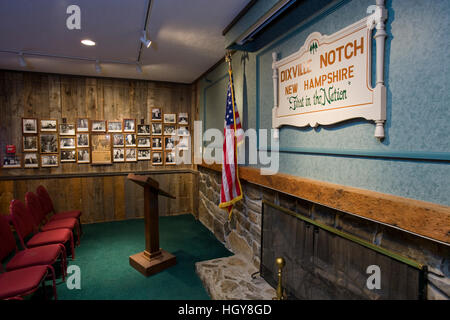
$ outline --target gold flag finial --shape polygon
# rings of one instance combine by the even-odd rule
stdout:
[[[233,69],[232,68],[231,65],[231,57],[232,53],[231,50],[227,50],[225,57],[225,59],[228,64],[229,70]]]

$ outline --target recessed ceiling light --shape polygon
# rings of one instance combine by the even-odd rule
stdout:
[[[94,41],[87,39],[85,39],[81,41],[81,43],[87,46],[94,46],[96,43]]]

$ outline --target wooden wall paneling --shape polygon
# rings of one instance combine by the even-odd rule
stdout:
[[[82,181],[82,178],[72,178],[70,179],[67,178],[63,179],[68,181],[65,185],[65,194],[69,196],[68,197],[66,204],[59,210],[82,210],[82,189],[81,185]]]
[[[65,185],[68,183],[68,179],[46,179],[45,182],[46,186],[53,201],[54,207],[56,211],[63,211],[67,204],[66,199],[67,197],[65,189]],[[33,180],[29,182],[33,183],[35,181]]]
[[[48,75],[49,93],[48,116],[48,117],[54,119],[56,119],[60,117],[61,111],[61,81],[60,76],[56,75]]]
[[[157,91],[155,82],[151,82],[147,83],[147,115],[148,119],[151,119],[151,109],[154,107],[158,107],[155,98],[155,92]]]
[[[22,117],[55,118],[61,123],[62,118],[67,118],[67,122],[73,123],[80,117],[109,120],[132,118],[139,124],[142,117],[146,123],[151,123],[151,107],[161,107],[164,113],[189,112],[189,125],[193,129],[193,99],[192,86],[188,85],[135,80],[99,78],[10,71],[0,71],[0,116],[4,125],[0,126],[0,156],[4,156],[5,144],[15,144],[18,150],[18,154],[22,154]],[[125,176],[69,178],[51,178],[51,174],[58,174],[90,172],[95,173],[140,171],[182,168],[192,168],[192,165],[153,167],[149,161],[139,161],[135,163],[118,163],[106,166],[81,165],[74,163],[61,163],[57,168],[17,169],[0,169],[0,176],[24,176],[24,179],[11,181],[0,181],[0,212],[8,210],[9,202],[12,198],[23,199],[25,192],[34,191],[40,183],[47,188],[55,203],[56,209],[78,208],[83,211],[82,219],[83,223],[139,217],[143,216],[142,202],[144,192],[128,185]],[[181,174],[182,178],[177,178],[178,174],[157,174],[169,190],[181,193],[176,200],[166,201],[164,214],[175,214],[192,210],[195,202],[191,199],[195,193],[190,190],[192,182],[191,174]],[[26,176],[47,175],[46,179],[40,180],[25,179]]]
[[[105,217],[105,200],[103,196],[104,194],[104,185],[103,181],[104,177],[94,177],[96,178],[92,178],[92,189],[94,197],[93,198],[93,222],[100,222],[107,221]]]
[[[125,187],[125,181],[126,177],[122,176],[115,176],[114,179],[114,193],[113,197],[114,205],[115,220],[121,220],[125,219],[125,193],[124,195]]]
[[[6,74],[2,73],[0,76],[0,117],[1,121],[6,121],[6,123],[11,122],[11,113],[9,109],[9,104],[11,88],[11,81],[6,81]],[[9,134],[10,136],[10,131],[7,125],[0,125],[0,150],[4,150],[8,140],[10,139]],[[2,209],[0,206],[0,213]],[[0,153],[3,154],[3,152]]]
[[[136,217],[137,205],[136,207],[137,197],[137,193],[140,191],[136,189],[138,187],[142,189],[142,187],[138,186],[132,182],[127,179],[125,181],[124,187],[125,209],[125,217],[128,219]],[[139,190],[142,192],[143,194],[143,190]]]
[[[138,184],[133,184],[135,189],[135,213],[134,217],[137,218],[143,218],[144,216],[144,192],[143,188],[137,185]]]
[[[5,148],[7,144],[15,144],[17,148],[17,153],[21,155],[22,151],[21,145],[22,139],[22,121],[21,119],[23,114],[24,98],[23,94],[24,88],[23,75],[19,76],[16,74],[7,74],[4,78],[4,89],[1,94],[6,96],[1,99],[5,102],[1,107],[2,109],[1,114],[2,118],[0,127],[2,127],[2,134],[0,138],[2,140],[0,152],[3,157],[5,154]],[[14,169],[9,173],[14,173],[20,171],[19,169]],[[9,169],[5,169],[4,172],[7,173]]]
[[[0,184],[0,214],[9,214],[9,205],[11,200],[14,199],[14,181],[1,181]]]
[[[147,87],[145,82],[139,81],[131,84],[131,90],[133,91],[131,103],[132,103],[132,111],[135,115],[132,117],[136,118],[136,125],[140,124],[143,118],[145,124],[150,124],[150,119],[152,119],[148,116],[147,99]],[[151,161],[138,161],[135,166],[136,170],[146,170],[150,169],[151,165]]]
[[[103,83],[95,78],[87,78],[85,84],[86,84],[85,91],[85,100],[78,110],[78,117],[83,118],[81,117],[86,117],[90,119],[94,119],[97,118],[97,113],[99,112],[103,115]]]
[[[119,176],[68,178],[28,179],[0,181],[0,213],[7,214],[9,210],[9,204],[12,199],[24,200],[25,193],[29,191],[35,191],[40,184],[46,187],[54,203],[55,209],[59,211],[74,209],[82,210],[82,223],[91,223],[143,217],[143,198],[144,194],[142,188],[130,182],[123,174]],[[160,187],[176,195],[176,199],[160,198],[160,215],[171,215],[189,213],[194,213],[193,199],[196,189],[192,188],[192,182],[196,175],[192,173],[171,173],[167,174],[155,174],[150,176],[160,182]]]
[[[81,211],[82,211],[81,220],[82,223],[91,223],[93,222],[92,217],[92,197],[91,188],[89,183],[92,178],[81,178],[81,194],[82,198]]]
[[[44,80],[42,76],[37,74],[31,73],[25,73],[24,76],[24,85],[23,92],[24,98],[23,113],[24,117],[36,117],[37,115],[43,107],[42,102],[41,104],[40,98],[41,90],[45,90],[43,84],[38,80],[40,79]]]
[[[190,199],[194,196],[192,190],[189,185],[191,181],[189,177],[193,174],[162,174],[152,175],[151,177],[155,179],[159,183],[161,188],[175,195],[177,199],[171,199],[164,197],[159,197],[160,215],[163,216],[186,213],[192,213],[193,209],[191,205],[192,204]]]
[[[111,221],[115,220],[115,214],[114,210],[115,205],[114,196],[114,177],[110,176],[111,177],[103,177],[103,196],[102,194],[104,213],[104,221]]]
[[[15,182],[14,187],[14,199],[20,200],[21,201],[25,203],[25,195],[27,191],[29,191],[28,187],[27,182],[26,180],[19,180]]]
[[[151,175],[150,177],[154,179],[159,183],[159,187],[163,190],[173,194],[176,196],[175,192],[169,188],[169,179],[171,178],[166,175],[162,174],[157,174],[155,175]],[[172,201],[178,201],[178,199],[171,199],[166,197],[160,196],[158,196],[159,215],[162,216],[166,216],[170,215],[169,206],[169,199]]]
[[[0,151],[3,155],[3,150],[6,143],[14,143],[20,151],[22,142],[21,122],[22,117],[32,116],[40,119],[47,118],[56,118],[60,124],[62,118],[66,118],[69,122],[74,123],[78,117],[87,117],[91,119],[102,119],[109,120],[113,119],[134,118],[139,122],[142,117],[150,124],[151,108],[155,106],[163,108],[163,112],[177,113],[187,111],[190,115],[190,123],[193,118],[191,111],[191,86],[187,85],[131,80],[94,78],[64,75],[57,75],[8,71],[0,71],[2,81],[1,116],[9,126],[1,126]],[[143,161],[135,163],[117,163],[110,166],[103,166],[81,165],[74,163],[61,163],[59,167],[51,168],[27,169],[10,169],[1,171],[1,175],[16,175],[55,174],[81,172],[134,171],[147,170],[153,168],[149,162]],[[178,166],[182,168],[187,166]]]
[[[78,108],[82,108],[85,103],[85,96],[86,92],[85,87],[85,78],[79,77],[72,77],[64,76],[62,81],[63,95],[61,101],[61,115],[58,123],[62,123],[62,118],[66,118],[67,123],[76,123],[76,120],[79,116]],[[80,166],[75,162],[62,163],[61,161],[59,170],[62,172],[77,172]],[[82,170],[87,167],[81,167],[80,169]]]

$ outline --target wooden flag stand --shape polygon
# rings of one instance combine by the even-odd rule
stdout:
[[[145,251],[129,256],[129,261],[130,265],[144,275],[149,276],[159,272],[176,264],[176,257],[172,254],[159,248],[159,224],[158,199],[158,195],[162,195],[174,199],[174,196],[160,189],[158,182],[148,177],[140,176],[133,174],[129,174],[127,178],[144,188],[144,204],[145,226]]]

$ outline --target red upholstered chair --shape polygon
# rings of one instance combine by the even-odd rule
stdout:
[[[50,196],[47,191],[45,187],[41,185],[36,190],[37,195],[38,195],[41,202],[46,215],[52,213],[54,214],[50,217],[50,222],[51,220],[68,218],[68,217],[75,218],[79,220],[80,227],[81,227],[81,223],[80,219],[81,215],[81,211],[77,210],[73,210],[60,212],[56,212],[52,201]]]
[[[19,200],[12,200],[10,204],[10,212],[12,216],[12,221],[20,241],[23,248],[32,248],[50,244],[61,244],[66,245],[70,244],[71,250],[72,260],[75,260],[75,252],[73,236],[72,232],[68,229],[58,229],[42,232],[34,233],[37,231],[37,227],[32,216],[28,211],[27,207]],[[29,235],[31,238],[25,244],[25,240]]]
[[[54,300],[57,300],[56,283],[54,270],[52,266],[48,265],[39,265],[15,270],[3,273],[0,274],[0,299],[19,299],[35,292],[39,287],[41,283],[45,286],[45,280],[47,277],[49,270],[52,276]]]
[[[61,260],[61,267],[63,282],[65,279],[67,264],[65,247],[61,244],[54,244],[22,250],[18,250],[14,236],[6,217],[0,215],[0,265],[5,258],[10,256],[14,251],[15,253],[6,265],[6,271],[11,271],[17,269],[38,265],[54,265],[59,257]]]
[[[32,215],[37,226],[41,226],[39,231],[47,231],[64,228],[70,229],[73,235],[75,228],[77,231],[77,244],[81,243],[80,242],[80,232],[79,221],[75,218],[68,218],[53,220],[47,222],[46,215],[45,211],[44,211],[37,195],[32,192],[27,192],[25,196],[26,205],[29,211]]]

